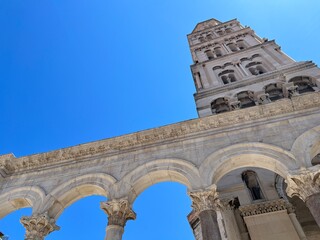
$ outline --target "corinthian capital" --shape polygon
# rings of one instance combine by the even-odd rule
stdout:
[[[192,208],[193,208],[195,212],[200,212],[206,210],[217,210],[217,208],[220,208],[220,202],[218,198],[218,193],[216,190],[216,186],[214,186],[214,187],[208,190],[192,192],[188,192],[188,195],[191,197],[192,201]]]
[[[46,236],[53,231],[58,230],[61,228],[55,224],[55,220],[54,218],[50,218],[47,213],[42,213],[44,214],[37,214],[30,217],[23,217],[19,220],[25,228],[26,230],[25,239],[28,240],[42,240]]]
[[[135,213],[132,209],[127,199],[123,198],[124,199],[115,199],[105,202],[101,202],[100,206],[103,211],[108,214],[108,225],[116,225],[124,227],[126,223],[127,220],[133,220],[137,217]]]
[[[315,194],[320,193],[320,169],[318,166],[305,170],[301,171],[296,174],[290,174],[288,175],[286,180],[287,186],[286,191],[288,196],[290,197],[297,196],[304,201],[310,196]]]

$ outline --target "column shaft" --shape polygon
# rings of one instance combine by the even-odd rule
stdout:
[[[199,213],[200,223],[201,223],[202,237],[203,240],[221,240],[221,238],[217,220],[217,215],[215,211],[213,210],[204,210]]]
[[[307,240],[306,236],[301,226],[296,217],[296,214],[294,213],[288,213],[289,216],[291,221],[294,226],[294,227],[297,232],[300,239],[301,240]]]
[[[106,231],[106,235],[105,240],[121,240],[122,238],[122,236],[124,232],[124,228],[122,226],[116,225],[109,225],[108,227],[107,225]]]
[[[316,221],[318,226],[320,227],[320,193],[316,193],[318,194],[314,194],[308,197],[305,202],[307,207],[308,207],[315,220]]]

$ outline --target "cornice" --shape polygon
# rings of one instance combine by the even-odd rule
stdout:
[[[151,146],[164,144],[202,135],[208,131],[213,130],[217,130],[239,124],[243,125],[251,121],[260,120],[267,118],[281,116],[299,111],[307,111],[311,109],[320,107],[320,93],[312,93],[294,97],[276,102],[244,109],[228,112],[221,114],[182,122],[166,126],[143,131],[121,136],[75,146],[39,154],[17,158],[12,154],[8,154],[0,156],[0,173],[4,178],[17,172],[28,171],[69,162],[79,161],[83,159],[108,155],[112,156],[117,155],[124,151],[137,151]]]

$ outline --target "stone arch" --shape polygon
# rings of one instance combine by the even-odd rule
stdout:
[[[274,172],[285,178],[289,170],[297,169],[297,163],[294,156],[291,153],[284,150],[282,148],[267,144],[255,142],[256,143],[246,143],[236,144],[219,150],[208,156],[200,166],[199,171],[203,182],[208,186],[215,184],[227,173],[240,168],[247,167],[254,167],[263,168]]]
[[[91,174],[87,174],[73,178],[60,185],[48,194],[46,201],[46,203],[43,207],[43,211],[48,211],[49,215],[54,218],[57,219],[63,211],[66,208],[76,201],[82,198],[93,195],[99,195],[107,197],[109,196],[109,190],[111,189],[111,185],[115,183],[116,179],[108,174],[100,173],[95,173]]]
[[[292,146],[291,151],[299,162],[299,166],[307,168],[312,166],[311,162],[314,157],[319,153],[320,153],[320,126],[318,126],[311,129],[310,129],[299,136],[295,141]]]
[[[35,213],[39,210],[45,198],[45,192],[40,187],[36,186],[27,186],[23,187],[20,187],[1,194],[0,197],[0,203],[1,201],[0,210],[0,219],[4,217],[8,214],[16,210],[27,207],[32,207],[32,211]]]
[[[133,202],[140,193],[150,186],[160,182],[169,181],[177,182],[187,186],[188,189],[198,188],[202,185],[200,179],[199,172],[195,165],[187,161],[179,159],[161,159],[146,163],[135,169],[122,178],[117,187],[119,191],[120,196],[128,196],[129,202]]]

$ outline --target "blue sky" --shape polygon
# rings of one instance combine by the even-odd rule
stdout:
[[[283,0],[265,1],[185,0],[137,1],[121,0],[117,1],[97,0],[88,1],[80,0],[1,0],[0,5],[0,117],[0,154],[13,153],[16,157],[62,148],[191,119],[197,117],[193,96],[195,90],[189,66],[192,63],[186,36],[198,22],[213,18],[224,21],[236,18],[244,25],[250,25],[259,36],[275,40],[289,56],[298,61],[313,60],[316,64],[320,64],[320,14],[320,2],[316,0]],[[183,240],[194,239],[185,217],[191,209],[185,186],[175,183],[161,183],[149,188],[140,195],[134,204],[134,209],[137,213],[137,220],[128,222],[123,239]],[[103,239],[107,221],[106,216],[99,208],[99,202],[106,199],[100,196],[94,196],[80,200],[69,207],[57,220],[62,230],[52,233],[47,239]],[[15,240],[23,239],[24,230],[19,222],[21,215],[31,215],[31,209],[23,209],[12,213],[0,221],[0,229]]]

